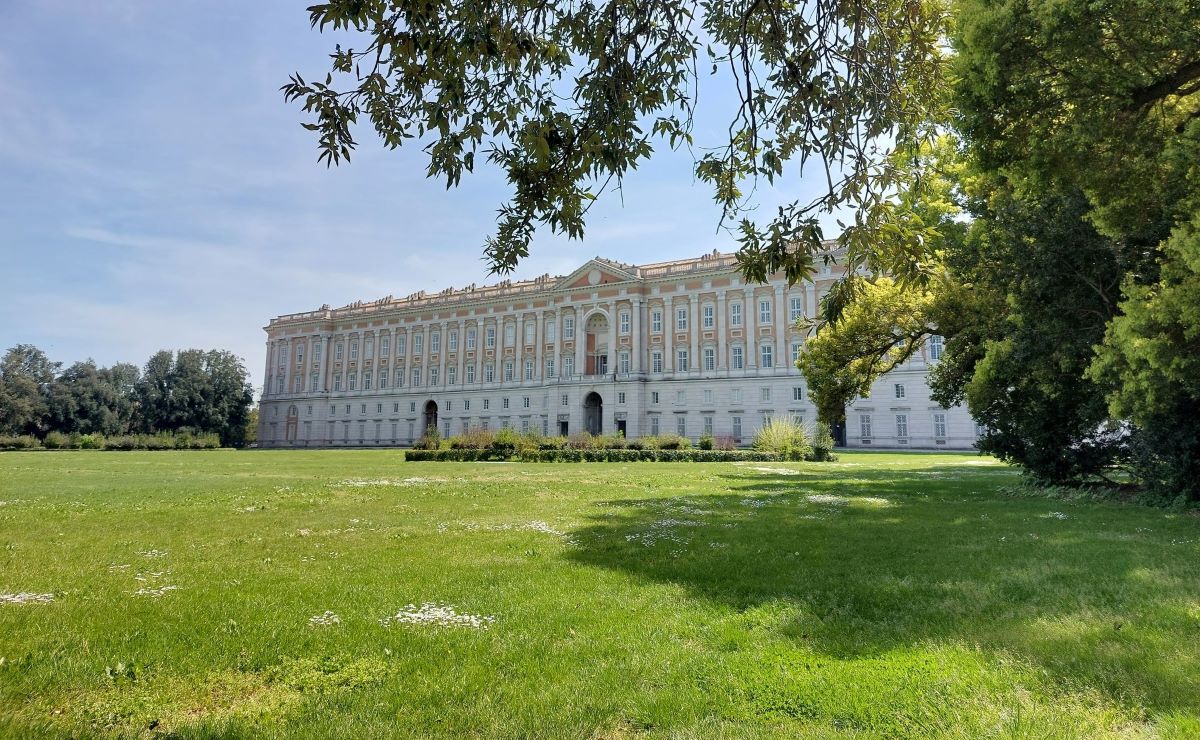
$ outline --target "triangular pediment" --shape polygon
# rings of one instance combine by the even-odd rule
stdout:
[[[571,289],[580,288],[591,288],[614,283],[620,283],[637,280],[636,268],[601,258],[594,258],[561,280],[558,287]]]

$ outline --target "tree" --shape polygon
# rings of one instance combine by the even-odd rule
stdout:
[[[832,426],[844,421],[846,405],[857,397],[869,397],[872,384],[881,376],[909,358],[918,350],[927,336],[937,332],[930,322],[931,293],[902,288],[888,277],[860,282],[855,300],[848,305],[838,321],[818,333],[807,342],[797,364],[807,380],[820,420]]]
[[[236,356],[226,351],[215,350],[207,351],[192,349],[177,352],[161,351],[151,357],[137,386],[140,426],[146,432],[187,430],[199,433],[214,433],[219,435],[224,446],[241,446],[245,439],[245,425],[253,395],[244,366]]]
[[[57,377],[52,386],[49,402],[51,428],[57,431],[71,433],[116,435],[128,432],[133,406],[132,387],[127,376],[131,368],[135,374],[137,369],[127,365],[119,365],[112,369],[97,367],[92,360],[74,364]]]
[[[856,215],[838,238],[852,264],[908,282],[922,280],[928,230],[889,197],[902,185],[919,187],[919,158],[891,155],[911,152],[934,135],[944,101],[945,9],[941,0],[880,0],[867,4],[824,1],[742,0],[669,3],[647,0],[416,3],[379,0],[336,0],[309,8],[312,26],[356,33],[365,46],[333,49],[331,72],[311,83],[297,73],[282,87],[286,100],[300,103],[313,119],[303,125],[318,135],[319,159],[331,165],[348,159],[357,142],[353,128],[364,115],[387,147],[398,148],[411,138],[424,145],[430,175],[453,186],[476,167],[478,153],[505,172],[514,194],[500,209],[498,230],[486,243],[485,254],[494,273],[510,272],[527,253],[534,230],[541,224],[576,239],[582,237],[589,203],[653,154],[656,144],[708,147],[695,162],[694,176],[711,186],[723,219],[740,238],[740,268],[753,281],[782,270],[793,282],[809,276],[823,247],[817,216],[843,207]],[[747,218],[756,179],[773,183],[789,163],[823,169],[826,191],[811,202],[792,202],[762,226]],[[726,136],[716,142],[695,142],[692,129],[704,63],[737,96]]]
[[[46,431],[49,411],[50,388],[60,365],[50,361],[42,351],[33,345],[19,344],[7,351],[0,363],[0,432],[12,434],[30,434],[40,436]]]

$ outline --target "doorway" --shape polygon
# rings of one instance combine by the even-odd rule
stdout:
[[[435,401],[429,400],[425,406],[424,411],[424,426],[422,436],[430,434],[437,434],[438,414],[438,407]]]
[[[591,392],[584,398],[584,415],[585,429],[589,434],[598,435],[602,434],[602,400],[599,394],[595,392]]]

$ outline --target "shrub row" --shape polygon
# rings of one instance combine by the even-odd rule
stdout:
[[[100,434],[88,434],[49,432],[41,442],[32,436],[0,436],[0,450],[31,449],[46,449],[51,450],[64,449],[127,450],[183,450],[216,449],[221,446],[218,434],[193,434],[188,432],[126,435],[107,437]]]
[[[416,462],[460,462],[483,461],[551,462],[717,462],[750,461],[775,462],[781,459],[776,454],[752,450],[715,450],[681,449],[644,450],[634,449],[565,449],[532,450],[456,449],[422,450],[416,449],[406,452],[406,460]]]

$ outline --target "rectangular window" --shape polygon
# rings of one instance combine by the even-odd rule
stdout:
[[[553,358],[546,358],[546,366],[545,375],[547,378],[551,378],[555,377],[555,362]]]
[[[423,354],[424,344],[424,334],[418,333],[413,336],[413,351],[415,355],[419,355]]]
[[[363,390],[371,390],[372,384],[372,372],[368,370],[364,371],[363,378]]]
[[[770,324],[772,320],[772,308],[770,299],[759,299],[759,324]]]
[[[631,329],[631,316],[629,311],[621,311],[619,314],[619,330],[622,335],[629,334]]]
[[[742,388],[732,388],[731,391],[731,401],[735,403],[742,403]]]
[[[474,350],[476,347],[476,339],[477,337],[475,328],[468,328],[466,336],[466,350]]]
[[[487,411],[488,410],[490,409],[490,399],[485,398],[484,400],[483,398],[483,410]]]
[[[469,411],[470,409],[470,399],[464,399],[463,403],[463,407],[464,411]]]
[[[531,406],[531,401],[530,397],[526,396],[522,398],[522,407],[528,410]]]
[[[651,391],[651,403],[655,405],[660,404],[660,395],[658,391]]]
[[[739,302],[734,302],[730,304],[731,326],[736,327],[742,327],[742,304]]]
[[[354,391],[357,387],[357,373],[352,371],[349,375],[349,390]]]
[[[760,349],[761,368],[773,368],[773,346],[769,344],[763,344]]]
[[[415,413],[416,409],[416,405],[415,401],[410,401],[410,413]],[[411,437],[411,433],[410,431],[410,435]]]
[[[355,361],[358,357],[358,340],[351,341],[350,350],[350,359]]]
[[[565,340],[574,340],[574,317],[563,317],[563,331]]]
[[[494,366],[491,362],[484,365],[484,383],[490,383],[494,382],[495,373],[494,372]]]
[[[318,382],[319,374],[314,372],[310,377],[310,392],[316,392],[318,389]]]
[[[568,356],[563,358],[563,376],[570,378],[574,373],[574,357]]]
[[[303,364],[304,360],[304,352],[305,348],[303,343],[297,346],[296,355],[296,360],[297,364]]]
[[[652,353],[652,373],[663,373],[663,354],[657,351]]]
[[[626,392],[618,392],[617,402],[620,406],[626,403]]]
[[[906,438],[908,435],[908,419],[907,414],[896,414],[896,427],[897,437],[902,438]]]
[[[475,364],[468,364],[465,369],[465,382],[468,384],[475,384]]]
[[[793,388],[793,401],[803,401],[803,386],[797,386]]]
[[[436,353],[440,352],[441,346],[441,336],[440,332],[435,332],[431,334],[430,341],[430,349],[431,353]]]
[[[336,343],[335,346],[335,360],[340,361],[343,357],[343,351],[344,343]]]
[[[934,335],[929,338],[928,347],[929,345],[929,356],[931,360],[936,361],[941,359],[944,348],[944,338],[939,335]]]
[[[898,383],[894,384],[895,398],[900,399],[904,399],[906,394],[905,393],[905,388],[903,384]]]
[[[712,389],[704,389],[703,394],[704,404],[712,404],[714,400],[714,397]]]
[[[526,322],[524,325],[524,340],[525,344],[533,344],[535,340],[536,324],[532,322]]]
[[[688,362],[689,358],[687,349],[679,349],[677,352],[676,367],[676,372],[688,372]]]
[[[397,402],[393,404],[393,413],[399,413],[399,403]]]
[[[624,352],[619,353],[619,372],[622,374],[629,374],[631,370],[630,353],[622,351]]]
[[[704,348],[703,353],[704,371],[711,371],[715,370],[715,349],[711,348]]]
[[[766,402],[772,401],[771,400],[772,395],[771,391],[772,391],[771,387],[762,387],[760,390],[760,397],[761,401]]]
[[[448,333],[448,350],[452,351],[456,351],[458,348],[458,331],[452,331]]]
[[[336,414],[336,405],[331,405],[330,410],[330,416],[335,416]]]
[[[374,343],[373,338],[369,337],[365,339],[364,347],[364,351],[365,359],[373,359]]]
[[[485,332],[485,348],[495,348],[496,331],[495,327],[486,327]]]
[[[553,318],[545,320],[545,338],[546,342],[554,342],[556,339],[557,324]]]
[[[411,386],[416,387],[421,386],[421,372],[420,368],[413,368],[411,372]]]
[[[703,433],[706,435],[713,435],[713,425],[714,417],[710,415],[703,416]]]
[[[313,358],[314,362],[319,362],[321,358],[322,354],[322,345],[319,341],[315,343],[313,351]]]
[[[505,325],[505,329],[504,336],[505,346],[513,346],[515,339],[515,325],[510,322]]]
[[[453,365],[447,368],[447,381],[448,385],[457,385],[457,367]]]
[[[736,440],[740,440],[742,436],[742,416],[734,416],[732,419],[732,435]]]
[[[791,356],[792,364],[795,365],[799,361],[802,345],[800,341],[796,341],[791,344]]]
[[[533,380],[534,376],[534,363],[532,359],[527,359],[524,364],[524,379],[528,381]]]
[[[380,341],[380,357],[388,357],[390,353],[390,336],[384,335]]]
[[[934,436],[937,438],[946,438],[946,415],[943,413],[933,413]]]
[[[401,335],[397,337],[397,347],[396,345],[397,356],[403,355],[405,353],[407,345],[407,335]]]
[[[680,436],[686,436],[686,416],[681,414],[677,416],[676,423],[676,433]]]
[[[569,394],[562,394],[560,400],[561,406],[569,406]]]
[[[803,302],[801,297],[797,296],[790,297],[790,311],[789,316],[790,322],[794,323],[803,318]]]
[[[382,403],[377,403],[376,413],[382,413]]]
[[[334,391],[339,393],[342,389],[342,375],[338,374],[334,376]]]
[[[650,430],[652,436],[658,436],[660,433],[660,419],[658,415],[654,415],[650,417]]]
[[[514,371],[513,362],[511,360],[504,362],[504,382],[511,382],[514,377]]]
[[[739,346],[731,347],[732,356],[731,359],[731,365],[732,369],[739,370],[743,369],[744,365],[743,348]]]
[[[676,389],[675,400],[676,405],[686,405],[686,391],[682,389]]]
[[[510,400],[507,396],[502,399],[502,409],[506,410],[510,408]]]
[[[702,311],[702,327],[705,329],[713,329],[715,321],[714,316],[714,307],[711,305],[704,305]]]
[[[686,331],[688,326],[688,311],[686,307],[681,307],[676,310],[676,327],[677,331]]]
[[[654,310],[651,315],[652,333],[661,333],[662,331],[663,315],[661,310]]]
[[[429,370],[429,384],[432,386],[437,386],[439,383],[440,377],[439,379],[440,369],[437,367],[431,367]]]

